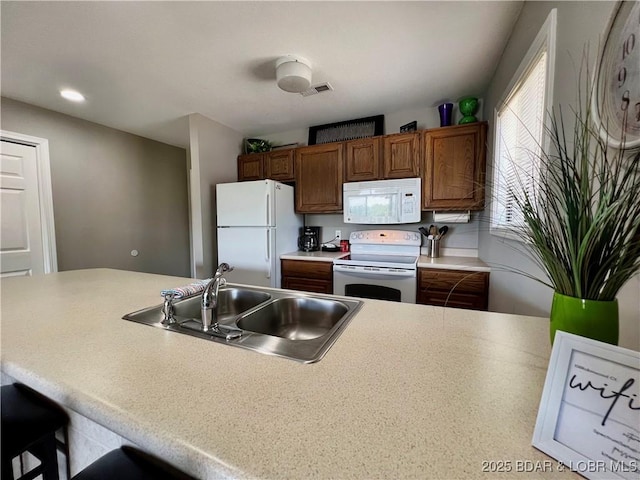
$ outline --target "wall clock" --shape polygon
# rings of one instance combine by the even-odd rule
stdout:
[[[619,147],[623,136],[626,136],[626,148],[640,147],[640,1],[619,1],[615,8],[606,30],[596,72],[592,109],[601,137],[614,147]]]

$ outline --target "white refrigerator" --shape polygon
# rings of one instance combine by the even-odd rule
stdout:
[[[216,184],[218,263],[226,262],[235,269],[225,274],[227,281],[234,283],[280,288],[281,284],[280,255],[298,250],[297,241],[300,228],[303,224],[303,216],[295,213],[293,187],[271,180],[254,181],[220,184]]]

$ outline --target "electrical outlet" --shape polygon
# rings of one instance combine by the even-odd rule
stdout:
[[[341,230],[336,230],[335,232],[335,236],[337,240],[340,240],[341,238]]]

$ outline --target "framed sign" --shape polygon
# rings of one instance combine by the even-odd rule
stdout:
[[[413,121],[411,122],[401,126],[400,129],[400,133],[404,133],[414,131],[418,130],[417,129],[417,121]]]
[[[640,353],[567,333],[559,330],[556,334],[532,442],[533,446],[560,461],[568,468],[590,479],[623,479],[628,480],[640,478]]]

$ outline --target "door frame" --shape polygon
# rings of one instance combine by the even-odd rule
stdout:
[[[47,139],[32,136],[4,130],[0,130],[0,140],[35,147],[38,179],[37,177],[39,201],[44,263],[44,274],[58,272],[53,204],[50,165],[49,148],[49,143]]]

